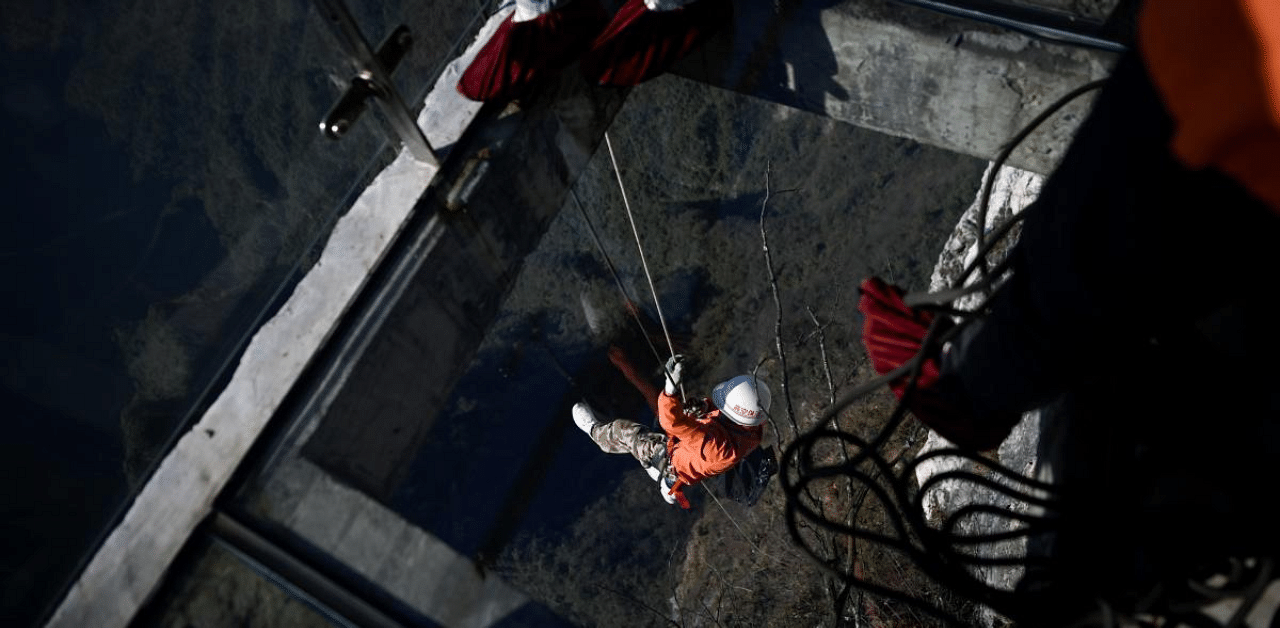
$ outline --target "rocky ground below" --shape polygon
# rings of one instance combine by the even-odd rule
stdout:
[[[673,77],[664,77],[635,90],[610,129],[610,137],[667,321],[695,365],[687,389],[701,391],[737,373],[759,367],[774,390],[773,426],[784,446],[818,422],[817,414],[836,396],[872,375],[858,339],[857,284],[873,274],[912,289],[926,289],[942,246],[975,196],[984,166],[982,162]],[[788,531],[784,497],[775,479],[758,503],[749,508],[724,498],[715,482],[691,491],[696,506],[688,514],[668,507],[638,467],[566,531],[524,537],[499,561],[505,577],[565,616],[584,625],[612,625],[624,613],[628,625],[832,625],[839,616],[877,617],[896,625],[927,623],[931,620],[911,606],[847,590],[804,550],[806,546],[831,566],[941,599],[955,612],[970,612],[964,604],[913,571],[907,558],[801,523],[799,545]],[[545,320],[549,344],[599,353],[631,323],[617,306],[618,290],[604,270],[581,214],[570,199],[537,252],[531,256],[498,324],[518,328],[531,316]],[[651,301],[607,151],[600,150],[575,190],[629,292],[644,304]],[[827,519],[838,521],[856,509],[860,525],[886,527],[888,513],[855,484],[842,480],[814,485],[807,495]],[[837,420],[839,429],[869,439],[882,428],[893,402],[886,391],[854,404]],[[909,420],[889,440],[884,449],[894,458],[924,443],[924,430]],[[592,335],[581,302],[603,304],[586,310],[610,313]],[[832,462],[843,455],[838,447],[822,446],[817,454]],[[785,383],[777,345],[786,358]],[[647,361],[657,382],[656,359]]]

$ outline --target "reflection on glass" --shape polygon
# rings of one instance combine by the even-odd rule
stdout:
[[[751,508],[729,499],[719,477],[689,488],[692,511],[669,506],[634,457],[604,453],[570,421],[569,405],[585,399],[606,422],[620,417],[649,425],[656,421],[646,393],[627,378],[627,370],[657,388],[670,345],[691,359],[685,382],[688,395],[706,396],[717,382],[756,368],[775,392],[770,427],[784,444],[814,425],[831,392],[824,368],[840,391],[869,376],[859,338],[857,282],[874,273],[911,287],[926,287],[938,252],[977,189],[983,162],[749,97],[665,75],[632,91],[609,130],[657,294],[651,293],[608,154],[601,148],[576,182],[582,213],[569,198],[533,254],[529,255],[495,322],[394,498],[402,513],[459,547],[478,547],[501,576],[558,614],[582,625],[611,625],[626,616],[628,625],[815,625],[832,621],[824,572],[792,545],[777,479]],[[886,416],[861,406],[841,417],[840,427],[856,434],[872,433]],[[518,505],[489,479],[506,471],[509,484],[525,483],[533,470],[544,474]],[[553,451],[534,450],[545,441],[524,435],[558,429]],[[627,313],[624,291],[637,302],[644,328]],[[787,353],[788,386],[782,387],[778,345]],[[656,318],[654,299],[660,300],[672,345]],[[865,566],[893,568],[892,557],[880,556]],[[767,231],[772,270],[766,267],[763,232]],[[621,287],[606,268],[605,254],[617,269]],[[508,461],[547,456],[514,469]],[[849,505],[832,497],[832,509]]]
[[[689,513],[666,504],[654,484],[630,455],[606,455],[570,421],[569,406],[585,398],[608,420],[619,417],[652,424],[650,403],[617,366],[624,361],[655,387],[669,345],[659,325],[608,154],[600,148],[572,178],[584,211],[551,183],[528,196],[560,208],[533,251],[521,259],[517,274],[493,316],[468,316],[475,338],[445,337],[437,309],[468,311],[438,285],[457,279],[427,262],[335,399],[313,429],[296,429],[280,464],[266,470],[238,496],[248,515],[336,546],[382,548],[399,569],[383,586],[430,571],[405,559],[408,545],[361,520],[404,521],[451,548],[447,562],[462,575],[480,571],[517,588],[548,612],[582,625],[666,625],[698,621],[768,625],[817,624],[829,618],[820,570],[791,546],[776,485],[753,509],[728,501],[715,481],[690,490],[696,506]],[[821,365],[828,359],[839,387],[866,373],[855,312],[857,283],[866,275],[880,274],[914,288],[926,283],[937,252],[975,193],[983,162],[668,75],[633,90],[609,129],[675,348],[693,359],[687,390],[705,396],[717,382],[760,365],[767,378],[777,377],[775,310],[762,251],[760,217],[767,175],[773,185],[768,216],[770,246],[779,279],[794,404],[805,428],[829,396]],[[442,376],[425,345],[460,345],[470,341],[457,380]],[[329,496],[337,484],[394,513],[362,518]],[[593,227],[646,326],[633,321],[592,235]],[[452,231],[442,242],[490,233],[484,217],[503,213],[474,207],[478,228]],[[502,250],[516,230],[493,229],[493,242],[470,243],[475,249]],[[828,322],[820,352],[810,315]],[[342,523],[322,539],[312,519]],[[795,437],[781,411],[776,420],[784,438]],[[477,282],[463,298],[479,300],[485,288]],[[493,171],[517,172],[498,156]],[[865,411],[859,431],[878,417]]]
[[[209,403],[247,340],[311,263],[331,226],[386,154],[376,120],[371,116],[337,144],[321,137],[316,127],[349,78],[325,26],[308,3],[162,4],[117,0],[89,5],[21,0],[6,4],[0,27],[0,52],[4,188],[9,196],[0,234],[0,283],[6,290],[0,330],[4,359],[0,389],[8,430],[0,445],[5,497],[0,513],[4,544],[0,560],[0,613],[18,626],[33,622],[55,602],[62,588],[185,425]],[[423,71],[445,58],[444,46],[426,46],[397,75],[415,98],[422,91]],[[452,42],[480,9],[460,2],[458,23],[437,21],[435,35]],[[403,21],[395,14],[427,13],[397,2],[380,8],[385,23]]]
[[[370,0],[349,0],[347,4],[358,23],[370,47],[375,48],[400,24],[407,24],[413,37],[412,48],[397,68],[393,77],[403,97],[411,108],[419,105],[444,65],[456,56],[455,52],[463,49],[486,18],[495,11],[500,2],[496,0],[459,0],[430,3],[425,6],[404,0],[396,0],[385,2]]]
[[[199,626],[209,628],[248,626],[286,626],[300,628],[327,628],[334,625],[312,606],[288,594],[276,584],[251,567],[231,550],[215,542],[202,539],[193,543],[149,606],[131,624],[138,628],[153,626]]]

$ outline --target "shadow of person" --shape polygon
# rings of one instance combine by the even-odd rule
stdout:
[[[822,18],[824,12],[840,4],[842,0],[779,0],[771,3],[735,2],[733,24],[710,40],[700,52],[691,55],[672,70],[679,75],[813,112],[825,113],[827,99],[848,100],[849,92],[835,80],[839,70],[838,60]]]
[[[849,92],[835,80],[840,68],[826,28],[821,20],[823,12],[838,3],[838,0],[802,0],[793,3],[796,8],[789,17],[782,34],[777,60],[786,74],[786,82],[782,85],[791,95],[791,106],[817,112],[825,112],[826,103],[829,97],[841,101],[848,100]]]

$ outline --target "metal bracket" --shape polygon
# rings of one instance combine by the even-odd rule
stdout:
[[[321,133],[330,138],[338,139],[348,131],[363,112],[370,96],[376,101],[395,135],[406,147],[415,159],[439,167],[439,162],[422,131],[392,81],[391,74],[412,45],[412,35],[406,25],[397,26],[378,46],[376,53],[371,50],[342,0],[315,0],[316,6],[337,37],[353,73],[349,86],[320,124]]]

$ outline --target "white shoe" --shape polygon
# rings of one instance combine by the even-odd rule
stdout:
[[[676,496],[670,492],[670,488],[663,479],[659,479],[657,483],[661,494],[663,498],[667,503],[672,505],[676,504]]]
[[[574,405],[572,409],[572,414],[575,424],[590,437],[592,428],[599,424],[594,412],[586,403],[580,402]]]
[[[660,472],[657,468],[647,465],[642,466],[646,472],[652,480],[657,481],[660,476]]]

